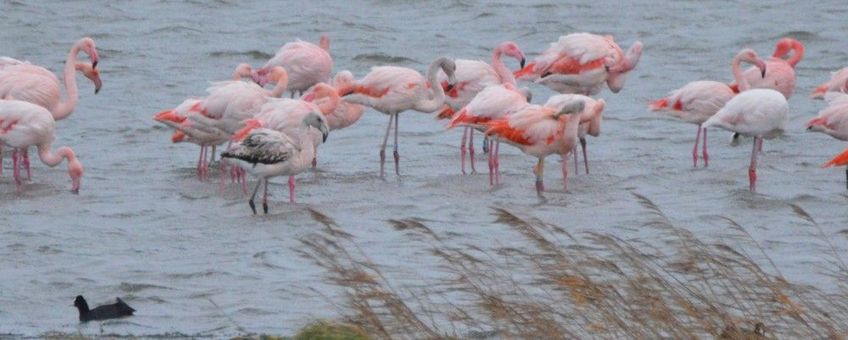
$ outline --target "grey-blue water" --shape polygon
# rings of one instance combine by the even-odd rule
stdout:
[[[722,238],[727,226],[715,216],[728,216],[750,230],[789,279],[828,290],[834,283],[820,273],[824,246],[809,223],[796,216],[789,204],[797,204],[812,215],[843,254],[847,248],[848,211],[843,169],[819,169],[819,165],[846,146],[824,135],[804,133],[803,123],[825,105],[808,99],[809,90],[848,63],[847,8],[843,1],[654,1],[504,2],[444,1],[293,2],[223,1],[3,1],[0,5],[0,54],[25,59],[59,72],[71,43],[86,35],[96,39],[104,88],[95,96],[90,82],[80,79],[81,101],[71,117],[58,123],[56,145],[71,145],[86,168],[79,196],[71,195],[65,165],[52,169],[35,162],[32,182],[16,194],[8,160],[0,184],[0,334],[37,335],[47,331],[89,334],[110,333],[144,335],[174,332],[219,336],[249,332],[287,334],[317,318],[334,318],[338,312],[322,295],[335,297],[338,288],[324,283],[324,271],[296,254],[300,239],[319,228],[305,208],[321,211],[345,226],[369,256],[400,282],[421,283],[439,275],[437,261],[421,246],[393,232],[386,219],[417,217],[455,243],[487,247],[520,243],[514,232],[494,224],[490,206],[510,208],[576,231],[595,230],[627,237],[651,237],[638,229],[651,215],[631,196],[632,191],[650,198],[676,223],[705,238]],[[357,125],[334,133],[320,151],[320,172],[298,175],[298,204],[289,205],[283,178],[272,183],[271,215],[251,216],[245,196],[233,185],[220,197],[216,184],[198,182],[194,173],[196,146],[170,143],[170,132],[152,122],[152,114],[180,103],[185,97],[203,95],[209,81],[226,79],[238,61],[260,65],[284,43],[297,38],[315,41],[322,32],[331,36],[335,70],[350,69],[360,78],[374,65],[394,63],[422,70],[438,55],[489,60],[490,51],[499,41],[515,40],[529,56],[536,54],[561,35],[581,31],[611,33],[624,46],[643,40],[646,52],[621,94],[600,93],[608,101],[602,137],[589,140],[592,174],[571,177],[568,192],[562,191],[556,156],[548,164],[545,199],[536,196],[531,170],[534,160],[505,146],[502,151],[503,185],[490,189],[482,156],[482,175],[459,175],[458,131],[447,131],[429,115],[411,112],[401,114],[401,177],[378,178],[377,149],[387,118],[371,109]],[[692,169],[691,150],[695,126],[662,119],[647,111],[647,103],[694,79],[730,80],[729,59],[744,46],[769,56],[777,39],[789,35],[804,41],[808,52],[797,68],[798,87],[792,100],[787,135],[766,143],[760,166],[759,194],[747,192],[747,169],[751,146],[729,147],[729,133],[711,130],[711,167]],[[139,311],[135,317],[104,323],[79,324],[71,300],[80,293],[95,305],[121,296]],[[534,86],[535,102],[544,102],[551,92]]]

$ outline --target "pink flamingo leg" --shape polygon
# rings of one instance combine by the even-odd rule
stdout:
[[[2,144],[0,144],[0,175],[2,175],[3,169],[3,154],[2,150],[3,150]]]
[[[539,158],[539,159],[535,168],[534,171],[536,175],[536,183],[535,181],[536,186],[537,194],[541,195],[542,192],[544,192],[543,175],[543,171],[544,167],[543,158]]]
[[[22,155],[23,153],[23,165],[26,170],[27,174],[27,180],[30,181],[31,179],[31,175],[30,162],[28,154],[28,148],[23,148]]]
[[[487,157],[488,161],[489,171],[489,175],[490,185],[493,186],[494,184],[494,152],[489,152]],[[488,144],[492,144],[494,143],[494,139],[489,139],[488,141],[484,139],[484,145]],[[493,149],[493,146],[489,146],[488,149]]]
[[[568,169],[567,164],[568,158],[566,153],[562,158],[562,166],[563,184],[563,188],[567,191],[567,183]],[[572,152],[575,152],[577,150],[572,150]]]
[[[21,192],[21,184],[19,164],[19,152],[17,148],[13,151],[12,157],[13,161],[13,177],[16,183],[16,186],[17,192]]]
[[[586,139],[584,138],[580,138],[580,143],[583,155],[584,163],[587,176],[589,174],[589,170],[587,152],[587,146]]]
[[[201,181],[202,181],[202,162],[205,151],[205,146],[201,145],[200,150],[200,151],[196,167],[196,174]]]
[[[246,171],[238,166],[238,180],[240,181],[243,193],[247,194],[248,191],[247,186]],[[267,186],[267,182],[266,180],[266,184]]]
[[[474,138],[474,130],[469,128],[466,128],[470,131],[469,136],[469,151],[471,168],[471,172],[472,174],[476,174],[475,161],[475,154],[473,142]]]
[[[500,183],[499,159],[499,139],[496,139],[494,145],[494,151],[495,155],[494,159],[495,177],[495,183],[498,184]],[[492,152],[492,150],[489,151]]]
[[[294,176],[289,176],[289,181],[288,181],[290,193],[290,203],[295,203],[295,186],[296,188],[295,180]]]
[[[576,145],[572,152],[574,160],[575,175],[579,173],[579,168],[578,163],[579,165],[577,152]],[[562,160],[565,161],[565,159]]]
[[[697,167],[698,153],[698,147],[701,136],[701,131],[702,129],[700,123],[697,128],[697,131],[696,138],[692,153],[693,161],[693,167]]]
[[[461,165],[461,171],[464,176],[466,173],[465,168],[466,146],[468,132],[469,128],[467,127],[463,129],[463,134],[460,147]]]
[[[704,168],[708,167],[708,163],[709,159],[707,144],[707,130],[705,127],[703,130],[703,154]]]
[[[751,161],[749,169],[749,188],[751,192],[756,192],[756,187],[757,173],[756,175],[757,157],[759,152],[758,150],[762,148],[762,137],[755,137],[753,146],[752,155]]]
[[[268,192],[268,182],[267,178],[264,182],[264,189],[262,207],[263,205],[263,210],[264,214],[268,214],[268,206],[267,202]]]
[[[395,164],[396,175],[400,176],[399,171],[399,153],[398,149],[399,147],[398,143],[399,119],[399,115],[395,117],[394,144],[394,151],[393,153]]]
[[[482,149],[484,153],[489,153],[491,145],[491,138],[489,138],[489,136],[484,135],[484,142],[483,147]]]
[[[384,178],[385,150],[389,134],[390,133],[395,114],[389,114],[389,120],[384,137],[383,142],[381,146],[379,156],[380,154],[380,176]]]

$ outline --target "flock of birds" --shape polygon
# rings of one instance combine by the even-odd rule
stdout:
[[[230,80],[212,83],[205,97],[189,98],[174,108],[157,113],[153,119],[174,129],[172,142],[190,142],[200,146],[196,175],[203,181],[209,178],[208,164],[214,160],[217,146],[228,144],[219,161],[222,187],[227,174],[247,192],[245,173],[259,178],[248,203],[255,214],[258,189],[264,184],[263,209],[266,214],[268,178],[289,175],[290,201],[295,202],[295,175],[316,165],[318,148],[327,140],[329,132],[351,126],[363,115],[365,105],[389,116],[380,151],[380,175],[384,177],[385,151],[392,129],[395,172],[400,174],[398,141],[399,113],[410,110],[433,114],[450,121],[446,126],[464,128],[460,144],[461,172],[466,173],[466,154],[470,154],[471,172],[475,172],[474,130],[484,133],[483,148],[488,155],[490,185],[500,182],[498,149],[502,140],[539,160],[534,168],[537,192],[544,191],[543,179],[544,161],[549,154],[562,154],[563,185],[567,186],[568,154],[572,153],[578,168],[576,146],[580,144],[587,174],[586,135],[599,136],[606,101],[595,97],[605,86],[616,94],[624,87],[627,74],[637,66],[644,46],[636,40],[625,52],[608,34],[572,33],[561,37],[529,64],[517,43],[506,41],[495,47],[490,62],[442,57],[432,61],[425,76],[413,69],[394,66],[377,66],[359,80],[349,70],[331,74],[333,66],[328,36],[322,36],[318,44],[298,40],[284,44],[272,59],[256,70],[248,64],[238,64]],[[700,142],[703,166],[708,166],[707,127],[714,126],[754,139],[749,170],[750,190],[755,192],[757,159],[764,140],[780,135],[788,119],[788,99],[796,88],[794,68],[803,57],[805,47],[797,39],[785,38],[778,41],[772,58],[762,59],[751,49],[741,49],[730,63],[735,82],[696,80],[649,104],[650,109],[698,126],[693,152],[693,166],[698,166]],[[0,157],[3,145],[12,148],[13,176],[20,191],[24,169],[28,179],[32,178],[27,148],[34,145],[42,162],[53,167],[66,158],[74,192],[79,190],[83,167],[69,146],[52,150],[56,120],[67,118],[78,102],[76,71],[93,81],[96,94],[100,87],[97,50],[92,38],[82,38],[72,46],[65,65],[63,77],[66,95],[61,99],[59,78],[41,66],[7,57],[0,57]],[[830,105],[807,124],[808,130],[825,133],[841,140],[848,140],[848,67],[814,90],[812,98],[825,98]],[[532,104],[530,89],[518,85],[519,80],[544,85],[561,94],[550,97],[545,104]],[[848,165],[848,149],[824,165]],[[518,71],[509,70],[502,58],[514,58],[519,64]],[[90,61],[78,61],[79,51],[88,55]],[[743,71],[742,62],[753,66]]]

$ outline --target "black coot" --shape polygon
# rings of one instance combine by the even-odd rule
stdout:
[[[132,308],[119,298],[116,298],[117,302],[113,304],[103,305],[97,307],[93,309],[90,309],[85,299],[80,295],[74,299],[74,306],[76,306],[79,311],[79,318],[81,322],[87,322],[93,320],[101,320],[124,317],[125,316],[131,316],[135,310]]]

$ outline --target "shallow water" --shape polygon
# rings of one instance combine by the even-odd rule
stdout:
[[[436,260],[420,245],[392,231],[387,219],[421,217],[437,232],[459,244],[470,243],[483,247],[516,243],[515,233],[493,223],[492,207],[507,207],[576,231],[593,230],[629,237],[652,237],[639,227],[651,216],[630,193],[648,196],[676,223],[707,237],[722,238],[728,226],[716,216],[729,217],[750,230],[789,279],[828,290],[834,284],[821,275],[823,245],[810,224],[794,213],[790,203],[809,211],[842,253],[848,248],[845,231],[848,219],[844,169],[819,169],[819,165],[846,146],[825,135],[804,133],[803,123],[825,105],[806,97],[813,87],[829,77],[829,72],[848,65],[846,8],[842,1],[748,3],[687,1],[630,1],[618,16],[609,12],[619,1],[572,4],[458,1],[440,5],[410,1],[380,1],[324,4],[223,1],[212,2],[76,2],[45,3],[6,1],[0,4],[0,54],[26,59],[59,71],[71,44],[86,34],[97,40],[104,89],[95,97],[90,82],[80,79],[81,101],[71,118],[58,123],[57,145],[72,145],[86,168],[80,195],[71,195],[65,166],[50,169],[39,164],[33,165],[33,181],[16,194],[7,158],[0,189],[0,333],[35,335],[48,331],[149,335],[171,333],[223,336],[245,333],[290,333],[313,319],[337,317],[337,310],[322,296],[335,297],[337,289],[324,283],[322,270],[297,254],[299,239],[319,229],[307,208],[326,213],[350,231],[369,256],[402,282],[416,282],[440,276]],[[373,65],[392,63],[424,70],[429,61],[440,55],[488,60],[491,48],[503,40],[515,40],[529,56],[539,52],[563,34],[579,31],[612,33],[624,48],[637,39],[644,42],[645,54],[621,94],[601,93],[608,103],[602,137],[588,140],[592,174],[571,176],[567,193],[562,190],[557,157],[547,162],[546,183],[549,190],[540,200],[533,188],[532,159],[504,146],[502,153],[503,185],[490,189],[482,155],[478,162],[479,175],[459,175],[458,131],[447,131],[429,115],[411,112],[401,115],[401,176],[378,177],[377,149],[387,118],[371,110],[353,127],[332,133],[319,155],[319,172],[298,175],[298,204],[289,204],[283,178],[272,183],[271,215],[251,216],[245,196],[232,184],[222,198],[215,184],[195,180],[196,146],[170,143],[170,133],[152,122],[153,113],[180,103],[187,96],[202,95],[210,80],[226,79],[238,61],[260,65],[285,42],[298,38],[315,41],[323,31],[331,36],[335,70],[349,69],[361,77]],[[766,143],[760,166],[759,194],[748,193],[746,173],[751,147],[729,147],[729,133],[710,130],[711,164],[707,170],[690,166],[694,126],[659,118],[646,110],[647,102],[694,79],[730,80],[729,60],[744,46],[769,56],[777,39],[789,35],[804,41],[808,52],[797,68],[798,84],[786,136]],[[80,325],[70,301],[81,293],[93,304],[110,302],[119,295],[139,311],[136,316],[118,321]],[[533,86],[535,102],[544,102],[551,92]]]

